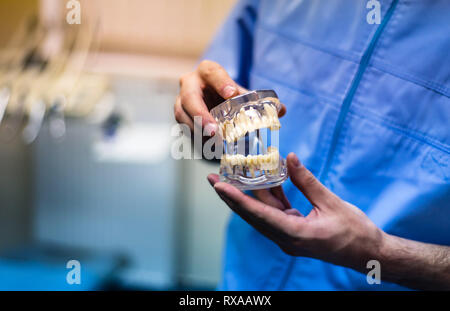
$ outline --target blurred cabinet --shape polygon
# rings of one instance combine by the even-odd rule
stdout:
[[[215,287],[220,277],[224,233],[229,211],[207,182],[206,174],[218,171],[217,166],[197,160],[174,161],[166,144],[161,145],[162,156],[157,156],[155,161],[122,161],[105,151],[100,158],[95,147],[101,138],[101,127],[87,119],[68,119],[65,138],[57,141],[50,136],[46,123],[40,132],[38,139],[28,148],[20,140],[8,146],[1,146],[0,155],[2,176],[0,176],[0,248],[22,244],[30,241],[47,242],[102,251],[117,251],[129,258],[129,267],[121,275],[122,280],[128,285],[158,288],[170,288],[181,284],[189,288]],[[236,0],[166,0],[81,0],[82,22],[92,22],[99,27],[94,40],[101,53],[93,52],[86,66],[88,70],[123,76],[118,77],[113,87],[116,99],[124,110],[131,111],[129,122],[147,126],[166,142],[171,142],[170,127],[173,123],[173,106],[178,87],[177,78],[191,69]],[[67,2],[59,0],[1,0],[0,5],[0,44],[4,45],[22,17],[39,11],[47,26],[55,26],[55,20],[64,23]],[[167,84],[162,90],[154,87],[155,78]],[[141,140],[138,144],[157,144],[150,134],[147,140]],[[125,64],[132,65],[128,73]]]
[[[31,226],[32,222],[31,195],[30,197],[31,187],[31,159],[28,146],[24,144],[20,136],[9,142],[0,141],[0,146],[0,243],[0,251],[7,249],[16,245],[29,242],[32,238]]]
[[[119,252],[129,258],[130,266],[122,276],[124,283],[161,288],[171,287],[175,281],[176,230],[175,226],[176,208],[173,186],[176,182],[176,162],[170,158],[169,145],[162,145],[153,150],[158,154],[148,161],[140,159],[115,156],[114,152],[122,152],[113,145],[100,155],[96,151],[96,145],[109,138],[104,137],[99,124],[91,124],[88,119],[68,119],[66,134],[62,141],[55,140],[50,136],[47,128],[43,128],[33,147],[34,183],[35,236],[40,241],[89,248],[97,251],[106,250]],[[129,112],[129,119],[123,126],[132,127],[134,122],[147,125],[150,129],[155,128],[150,134],[158,136],[170,136],[170,104],[172,97],[154,93],[150,81],[129,78],[115,82],[114,88],[117,104]],[[145,145],[154,144],[150,135],[132,143]]]
[[[34,237],[41,242],[47,242],[102,251],[113,251],[124,254],[129,260],[130,265],[120,276],[125,285],[159,289],[172,288],[182,285],[186,288],[214,288],[220,278],[224,232],[229,210],[217,196],[206,179],[207,174],[218,171],[218,166],[199,160],[173,160],[170,155],[170,143],[174,138],[170,136],[170,129],[174,123],[172,113],[177,88],[175,81],[156,84],[149,79],[125,77],[115,79],[113,89],[118,106],[129,112],[124,127],[146,129],[145,135],[138,134],[140,141],[135,137],[124,137],[134,146],[153,146],[152,148],[136,149],[146,152],[153,150],[159,155],[133,156],[115,148],[97,148],[102,141],[100,126],[85,119],[67,119],[67,134],[61,142],[50,137],[48,128],[43,128],[32,149],[34,216]]]
[[[186,255],[186,259],[181,272],[181,280],[187,287],[206,286],[215,287],[220,280],[222,273],[222,262],[225,240],[225,233],[230,211],[228,207],[218,196],[205,177],[211,173],[217,173],[219,169],[218,164],[213,164],[200,160],[190,160],[184,162],[187,180],[186,184],[186,200],[188,203],[187,208],[184,240],[183,244]]]

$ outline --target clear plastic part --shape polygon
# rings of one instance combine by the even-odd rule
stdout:
[[[274,187],[283,183],[287,177],[286,161],[279,155],[279,131],[281,127],[278,117],[278,113],[281,107],[277,94],[272,90],[256,90],[227,100],[211,110],[211,113],[219,125],[219,132],[223,140],[224,150],[220,164],[220,179],[237,187],[242,190],[254,190]]]

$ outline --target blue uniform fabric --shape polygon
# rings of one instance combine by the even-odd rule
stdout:
[[[370,24],[365,20],[369,11],[364,0],[305,0],[301,1],[283,0],[239,1],[203,58],[218,61],[240,83],[250,89],[274,89],[287,107],[287,115],[281,119],[280,150],[284,157],[290,152],[295,152],[303,163],[331,190],[343,199],[359,207],[377,225],[388,233],[414,240],[450,246],[450,0],[381,0],[381,24]],[[218,289],[227,290],[395,290],[404,288],[384,281],[381,285],[369,285],[364,274],[314,259],[289,256],[233,213],[228,225],[222,282]],[[294,207],[306,215],[312,207],[289,180],[283,186]]]

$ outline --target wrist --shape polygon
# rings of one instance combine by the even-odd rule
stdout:
[[[389,234],[385,232],[380,230],[381,232],[379,247],[377,249],[372,255],[373,259],[377,260],[380,264],[382,279],[386,281],[393,282],[399,282],[399,279],[398,279],[392,275],[393,264],[395,265],[398,250],[401,242],[398,237]],[[407,267],[402,264],[396,268],[401,270]]]
[[[383,231],[382,232],[382,236],[380,246],[378,250],[377,257],[380,262],[384,262],[391,256],[393,245],[392,246],[393,240],[393,236]]]
[[[357,256],[355,259],[353,268],[361,272],[366,273],[367,271],[367,263],[372,260],[376,260],[380,262],[383,260],[384,256],[386,246],[389,242],[389,235],[374,225],[372,223],[372,228],[365,233],[360,239],[357,247],[358,251],[356,252]]]

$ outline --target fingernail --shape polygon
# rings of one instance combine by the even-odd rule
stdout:
[[[225,98],[228,98],[234,95],[236,91],[236,88],[232,86],[229,85],[227,86],[223,89],[223,94]]]
[[[204,128],[205,135],[210,136],[210,137],[214,136],[217,130],[217,124],[213,123],[207,123]]]
[[[297,154],[292,153],[292,157],[291,155],[293,164],[295,167],[300,167],[301,164],[297,156],[295,155]]]

